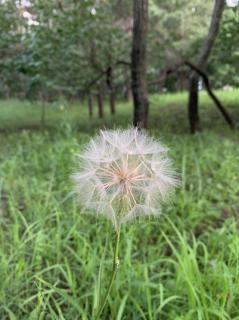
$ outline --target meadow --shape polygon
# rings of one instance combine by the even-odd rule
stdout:
[[[103,121],[95,117],[89,121],[86,105],[74,102],[58,101],[47,105],[45,126],[41,127],[41,104],[35,102],[12,100],[0,100],[0,319],[20,320],[57,319],[65,320],[90,319],[99,302],[100,292],[104,292],[111,266],[113,229],[110,222],[93,216],[81,215],[81,208],[74,197],[73,186],[70,176],[77,167],[75,154],[80,153],[85,143],[101,128],[129,127],[133,113],[131,103],[117,103],[117,114],[113,117],[109,115],[108,106]],[[156,95],[150,96],[150,133],[170,148],[169,154],[180,177],[182,183],[173,196],[170,204],[164,207],[160,218],[147,220],[143,219],[123,226],[120,248],[120,268],[102,319],[123,320],[133,319],[156,320],[234,320],[239,319],[239,200],[239,105],[239,90],[231,92],[217,92],[236,121],[236,129],[231,131],[205,93],[201,93],[200,107],[203,129],[201,133],[191,136],[188,132],[186,108],[187,93]]]

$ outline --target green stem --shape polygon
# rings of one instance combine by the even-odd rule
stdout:
[[[120,227],[118,231],[117,230],[117,234],[116,241],[114,251],[113,263],[112,272],[109,284],[107,290],[97,314],[95,320],[99,319],[100,316],[104,309],[108,298],[113,284],[113,282],[116,276],[117,271],[119,267],[119,261],[118,254],[119,250],[120,234]]]

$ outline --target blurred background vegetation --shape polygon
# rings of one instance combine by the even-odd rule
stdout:
[[[151,135],[170,147],[169,154],[180,176],[181,184],[168,207],[164,207],[160,219],[138,221],[123,228],[120,259],[121,263],[116,281],[102,319],[127,320],[238,320],[239,278],[239,224],[238,219],[239,177],[238,173],[239,151],[238,125],[239,121],[239,28],[238,7],[230,8],[225,5],[219,29],[204,72],[210,80],[211,88],[233,119],[234,131],[229,128],[209,97],[200,76],[199,86],[201,126],[204,130],[195,135],[188,134],[187,110],[189,83],[192,71],[185,65],[177,66],[182,59],[197,64],[198,55],[210,29],[214,4],[224,1],[148,0],[0,0],[0,320],[61,320],[90,319],[100,300],[100,280],[107,284],[113,250],[111,242],[113,231],[106,220],[81,215],[81,205],[76,202],[70,177],[77,165],[75,156],[99,129],[131,126],[134,117],[131,84],[131,68],[134,16],[133,3],[148,3],[147,65],[144,79],[147,83],[149,106],[148,129]]]
[[[107,92],[107,85],[105,79],[90,85],[107,67],[111,61],[112,66],[119,61],[130,61],[132,27],[133,23],[131,0],[117,1],[97,1],[91,0],[77,1],[71,0],[39,1],[21,0],[17,1],[9,0],[0,2],[0,25],[1,29],[0,46],[0,97],[5,98],[12,97],[38,99],[42,95],[48,100],[53,100],[61,96],[68,98],[83,98],[93,86],[94,95],[100,87],[102,92]],[[178,53],[186,59],[195,59],[207,33],[212,12],[213,1],[199,1],[173,0],[169,2],[157,0],[150,0],[149,5],[148,60],[147,79],[153,80],[158,78],[161,70],[172,66],[175,62]],[[239,53],[238,49],[239,35],[239,20],[235,11],[231,8],[225,7],[220,30],[217,40],[209,61],[209,69],[214,89],[226,86],[239,87]],[[169,77],[163,84],[150,86],[150,92],[187,90],[187,84],[188,70],[183,70]],[[114,87],[119,98],[126,96],[130,87],[130,74],[126,65],[120,64],[114,67]]]

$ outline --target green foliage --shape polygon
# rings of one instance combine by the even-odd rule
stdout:
[[[172,67],[181,57],[194,59],[207,33],[208,26],[209,26],[212,7],[213,2],[204,2],[196,0],[192,1],[170,1],[170,2],[158,0],[151,1],[150,14],[151,12],[151,27],[149,35],[151,41],[150,44],[150,60],[158,70],[167,67]]]
[[[0,36],[0,95],[5,94],[3,95],[8,96],[11,94],[10,87],[16,92],[21,90],[21,76],[17,69],[18,61],[19,57],[22,53],[23,48],[22,43],[22,31],[24,27],[24,19],[17,14],[17,7],[15,1],[11,0],[12,1],[0,1],[0,29],[1,27]]]
[[[131,319],[200,320],[239,319],[238,305],[239,291],[238,283],[239,247],[238,222],[238,141],[237,132],[230,132],[204,94],[201,95],[202,109],[205,132],[194,137],[187,134],[185,115],[186,94],[151,96],[152,111],[151,120],[152,134],[171,147],[170,155],[181,177],[181,186],[177,191],[170,207],[165,208],[159,220],[142,220],[124,227],[120,252],[121,264],[108,306],[104,319]],[[107,271],[111,268],[112,248],[111,244],[112,232],[110,223],[98,218],[82,215],[72,192],[72,184],[69,177],[75,166],[75,153],[80,151],[97,127],[118,125],[128,126],[130,113],[129,105],[119,105],[120,117],[113,122],[107,115],[105,122],[94,120],[89,124],[84,106],[66,106],[62,112],[59,104],[48,105],[47,122],[51,125],[55,124],[54,131],[36,131],[22,130],[18,132],[0,133],[1,143],[0,148],[0,255],[1,259],[0,278],[0,319],[91,319],[93,310],[99,302],[100,276],[103,284],[108,283]],[[29,121],[28,125],[36,126],[37,108],[33,104],[11,100],[0,104],[0,110],[6,121],[19,129],[25,121]],[[221,93],[233,114],[237,112],[238,91],[231,93]],[[210,130],[213,120],[216,129]],[[0,127],[4,128],[2,117]],[[203,116],[209,113],[211,118]],[[27,120],[25,116],[32,114]],[[175,115],[172,119],[172,109]]]
[[[10,49],[5,51],[9,57],[3,57],[3,80],[6,84],[10,93],[14,94],[19,92],[28,97],[36,97],[40,94],[49,98],[56,95],[77,96],[79,92],[88,90],[88,84],[111,63],[121,58],[123,60],[129,46],[125,46],[125,36],[121,26],[117,26],[114,20],[114,13],[111,5],[107,4],[101,5],[94,1],[75,1],[71,0],[62,2],[58,1],[42,1],[37,2],[29,1],[29,5],[13,6],[8,9],[8,2],[1,5],[6,12],[10,12],[14,25],[5,23],[9,18],[5,15],[0,16],[0,25],[7,24],[4,31],[9,33],[12,29],[13,36],[7,38],[2,45],[12,47],[14,39],[18,35],[17,41],[21,48],[21,52],[17,53],[16,58],[12,59]],[[16,89],[14,84],[17,79],[15,73],[22,79],[22,86]],[[17,17],[21,17],[21,25],[18,24]],[[7,76],[11,78],[11,82],[7,81]],[[6,93],[3,86],[2,94]]]
[[[65,0],[50,1],[46,0],[36,1],[30,0],[21,2],[13,0],[0,1],[0,97],[24,97],[51,100],[58,96],[69,98],[82,97],[91,90],[94,94],[99,88],[107,94],[106,76],[95,81],[109,66],[113,66],[118,61],[130,61],[132,30],[132,1],[107,1],[89,0],[85,1]],[[203,2],[199,0],[187,1],[174,1],[150,0],[149,5],[148,66],[148,81],[157,79],[161,70],[173,67],[180,57],[194,59],[207,33],[210,20],[213,2],[209,1]],[[230,9],[226,9],[221,31],[209,66],[210,74],[216,87],[221,87],[227,84],[238,86],[238,77],[236,71],[238,67],[238,23],[235,12]],[[114,90],[121,96],[126,87],[130,87],[130,73],[129,66],[120,64],[113,68],[113,78]],[[188,75],[187,71],[183,70],[183,74],[178,74],[167,81],[164,86],[170,91],[185,89]],[[158,86],[149,87],[152,92],[162,89]]]
[[[210,68],[212,72],[213,76],[213,80],[218,88],[224,85],[229,85],[235,87],[239,87],[239,77],[238,73],[239,67],[239,45],[238,47],[239,39],[239,19],[237,13],[228,8],[224,14],[224,18],[222,24],[219,35],[216,42],[215,48],[213,54],[211,58],[211,63]]]

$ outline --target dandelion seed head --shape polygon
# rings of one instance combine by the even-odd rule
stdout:
[[[170,192],[177,184],[177,178],[171,167],[171,163],[167,155],[167,149],[145,133],[134,128],[125,130],[115,130],[101,131],[98,136],[92,139],[86,147],[83,153],[79,155],[80,163],[80,170],[73,175],[79,200],[84,207],[104,216],[111,220],[117,230],[121,224],[140,216],[160,215],[160,204],[166,200]]]

